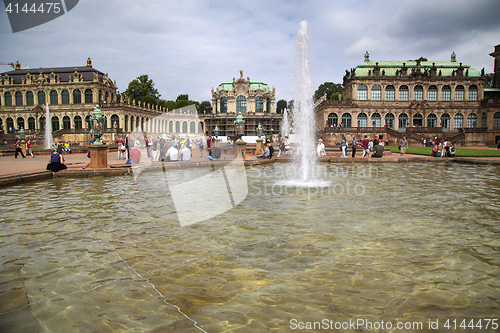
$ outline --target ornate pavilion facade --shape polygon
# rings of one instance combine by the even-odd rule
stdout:
[[[365,136],[384,135],[386,139],[400,138],[404,135],[416,141],[437,137],[450,139],[455,142],[469,145],[480,144],[494,144],[500,134],[500,111],[498,97],[499,89],[485,88],[485,80],[484,69],[480,72],[468,65],[456,61],[456,53],[452,53],[450,61],[371,61],[367,52],[363,63],[345,74],[343,81],[345,98],[339,101],[329,100],[324,96],[315,103],[316,119],[319,136],[332,145],[345,138]],[[498,61],[500,44],[491,55]]]
[[[212,113],[203,116],[207,134],[213,134],[216,125],[219,130],[219,135],[224,136],[235,136],[236,132],[234,122],[239,113],[243,115],[245,122],[244,136],[257,136],[257,127],[260,122],[264,130],[264,134],[269,137],[273,134],[279,134],[280,130],[282,115],[276,113],[275,104],[275,87],[270,88],[266,83],[243,77],[243,72],[241,69],[239,79],[234,78],[230,81],[221,83],[216,89],[212,88]]]

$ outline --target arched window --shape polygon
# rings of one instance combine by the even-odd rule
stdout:
[[[19,91],[18,90],[15,94],[15,105],[18,106],[22,106],[23,104],[23,96],[21,92]]]
[[[74,125],[75,129],[82,129],[82,118],[78,115],[74,117]]]
[[[33,117],[29,117],[28,120],[28,128],[29,130],[33,130],[37,129],[35,127],[35,118]]]
[[[488,122],[487,114],[485,111],[482,115],[482,126],[483,128],[487,128],[488,127],[487,120]]]
[[[455,131],[456,131],[460,128],[463,128],[463,122],[464,118],[462,114],[459,113],[455,115],[454,120],[454,124],[453,126]]]
[[[360,113],[357,118],[358,126],[359,127],[367,127],[367,117],[366,113]]]
[[[194,122],[190,122],[190,132],[191,134],[195,134],[196,132],[196,123]]]
[[[390,128],[394,129],[395,123],[395,118],[394,114],[390,113],[388,113],[385,117],[385,126]]]
[[[408,125],[408,115],[407,115],[404,113],[402,113],[398,118],[398,128],[401,129],[406,129],[406,128]]]
[[[45,93],[44,91],[38,91],[37,95],[38,99],[38,105],[44,105],[46,104]]]
[[[409,90],[408,86],[404,85],[401,85],[399,89],[399,101],[408,101],[409,99]]]
[[[33,92],[29,91],[26,94],[26,105],[31,106],[35,105],[34,104],[34,96]]]
[[[59,125],[59,118],[57,116],[53,116],[51,120],[52,130],[52,131],[56,131],[59,130],[60,126]]]
[[[372,127],[381,127],[381,115],[378,113],[374,113],[371,117],[372,123]]]
[[[342,123],[341,123],[343,127],[352,127],[352,116],[348,113],[344,113],[342,116]]]
[[[168,133],[173,133],[173,121],[169,121],[168,128]]]
[[[451,118],[449,114],[445,113],[441,116],[441,126],[443,129],[443,131],[449,131],[450,127],[450,120]]]
[[[115,114],[113,114],[110,119],[111,123],[111,128],[118,128],[120,127],[119,120],[119,116]]]
[[[422,101],[423,99],[423,87],[420,85],[416,85],[414,88],[414,100],[417,101]]]
[[[14,133],[12,132],[16,129],[14,129],[14,122],[12,118],[10,117],[9,116],[6,120],[7,129],[9,132],[10,133]]]
[[[185,120],[182,124],[182,133],[188,133],[188,124]]]
[[[472,113],[468,115],[467,120],[467,128],[473,128],[477,127],[477,115],[474,113]]]
[[[334,127],[338,125],[338,117],[336,113],[331,113],[328,115],[327,126],[330,127]]]
[[[107,103],[109,94],[108,93],[106,90],[104,97],[104,102]],[[135,102],[139,103],[139,101],[137,101]]]
[[[455,101],[464,101],[464,97],[465,91],[464,86],[460,85],[458,85],[455,90]]]
[[[360,86],[359,84],[357,95],[358,93],[358,100],[367,100],[368,98],[368,89],[366,85],[362,84]]]
[[[271,99],[269,98],[267,98],[266,107],[266,111],[267,113],[271,113]]]
[[[175,124],[175,131],[176,133],[180,133],[180,123],[178,120]]]
[[[198,133],[202,134],[204,130],[203,129],[203,122],[199,122],[198,125]]]
[[[12,97],[10,92],[6,92],[4,95],[5,102],[5,106],[12,106]]]
[[[71,127],[71,122],[69,117],[68,116],[64,116],[63,119],[63,129],[70,129]]]
[[[68,90],[64,90],[61,92],[62,104],[65,105],[66,105],[70,103],[69,92]]]
[[[435,101],[439,100],[437,99],[438,95],[438,91],[437,86],[433,85],[431,85],[428,90],[428,101]]]
[[[476,85],[472,85],[469,87],[469,91],[468,100],[471,101],[477,101],[478,99],[478,87]]]
[[[0,133],[3,129],[3,121],[0,117]]]
[[[381,86],[376,84],[372,86],[371,100],[376,101],[380,101],[381,99]]]
[[[124,129],[125,130],[123,131],[128,132],[128,120],[129,122],[128,117],[128,115],[125,115],[124,120],[124,126],[125,124]]]
[[[91,128],[90,115],[87,115],[85,118],[86,125],[87,129],[90,129]]]
[[[432,113],[428,115],[427,122],[427,127],[437,127],[437,116],[433,113]]]
[[[46,120],[44,116],[43,116],[39,118],[39,122],[40,130],[44,131],[45,130]]]
[[[52,90],[52,92],[51,90],[49,94],[50,100],[50,105],[57,105],[58,103],[58,94],[56,90]]]
[[[394,101],[395,99],[395,87],[392,85],[388,85],[385,90],[385,100],[390,101]]]
[[[81,104],[81,93],[79,89],[75,89],[73,92],[73,104]]]
[[[451,87],[448,85],[444,85],[442,89],[442,96],[441,100],[444,101],[451,101]]]
[[[107,124],[108,122],[107,117],[103,115],[103,128],[105,131],[108,127]]]
[[[247,101],[245,96],[238,96],[236,102],[236,111],[237,113],[241,112],[242,113],[246,113],[247,111]]]
[[[263,98],[261,96],[257,96],[255,99],[255,112],[262,112],[264,111]]]
[[[415,126],[422,127],[423,125],[423,116],[419,113],[418,113],[413,116],[413,125]]]
[[[500,129],[500,112],[496,112],[494,115],[493,120],[493,129],[496,130]]]
[[[221,97],[220,102],[220,113],[227,113],[227,98],[225,97]]]
[[[23,129],[27,128],[25,126],[25,123],[24,118],[20,117],[18,117],[16,123],[17,121],[17,129],[20,130],[21,128]]]
[[[84,93],[85,97],[85,104],[88,104],[93,103],[93,94],[91,89],[86,89]]]

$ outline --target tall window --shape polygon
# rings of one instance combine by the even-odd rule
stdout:
[[[372,88],[372,92],[371,99],[375,101],[380,101],[381,99],[381,89],[380,85],[373,85]]]
[[[473,128],[477,127],[477,115],[474,113],[472,113],[468,115],[467,120],[467,128]]]
[[[463,86],[462,85],[458,85],[455,90],[455,101],[464,101],[464,96],[465,90]]]
[[[438,90],[436,86],[434,85],[433,85],[429,87],[428,92],[428,101],[437,101],[438,99]]]
[[[178,121],[176,121],[175,126],[175,131],[176,133],[180,133],[180,122]]]
[[[390,128],[394,129],[395,122],[395,118],[394,114],[390,113],[388,113],[385,117],[385,126]]]
[[[84,93],[85,97],[85,103],[88,104],[93,103],[93,94],[91,89],[86,89]]]
[[[66,105],[70,103],[69,96],[69,92],[68,90],[64,90],[61,92],[62,104]]]
[[[227,113],[227,98],[225,97],[221,97],[220,102],[220,113]]]
[[[408,86],[404,85],[403,85],[399,88],[399,101],[408,101],[409,99],[409,91]]]
[[[413,125],[416,126],[422,127],[423,125],[423,117],[422,115],[418,113],[413,116]]]
[[[19,129],[23,128],[24,130],[26,127],[25,128],[25,123],[24,118],[20,117],[18,117],[17,120],[17,128]]]
[[[39,125],[41,130],[45,130],[46,120],[46,118],[44,117],[40,117],[39,120]]]
[[[246,113],[247,111],[247,101],[245,96],[238,96],[236,102],[236,111],[237,113],[241,112],[242,113]]]
[[[118,128],[120,127],[119,120],[119,116],[115,114],[113,114],[110,119],[111,123],[111,128],[115,128],[115,125],[117,129]]]
[[[485,111],[482,115],[482,126],[483,128],[487,128],[488,127],[487,122],[487,114]]]
[[[437,116],[434,114],[432,113],[428,115],[427,122],[427,126],[430,127],[437,127]]]
[[[381,115],[378,113],[374,113],[371,118],[372,120],[372,127],[381,127]]]
[[[334,127],[338,125],[338,117],[336,113],[331,113],[328,115],[327,126],[330,127]]]
[[[342,116],[342,126],[345,127],[351,127],[352,125],[352,116],[348,113],[344,113]]]
[[[28,129],[31,130],[35,130],[35,118],[33,117],[29,117],[28,120]]]
[[[10,92],[6,92],[4,95],[5,102],[5,106],[12,106],[12,96]]]
[[[82,129],[82,118],[78,115],[74,117],[74,125],[75,129]]]
[[[18,106],[22,106],[23,104],[23,96],[21,92],[19,91],[18,90],[15,94],[15,105]]]
[[[455,115],[454,120],[454,126],[453,124],[454,130],[458,130],[459,128],[463,128],[463,119],[464,119],[463,115],[459,113],[460,114]]]
[[[70,119],[68,116],[64,116],[63,119],[63,129],[69,129],[71,128],[71,124]]]
[[[450,127],[450,119],[451,119],[449,114],[446,113],[441,116],[441,126],[443,129],[443,131],[449,131]]]
[[[257,96],[255,99],[255,112],[263,112],[264,110],[263,102],[263,98],[261,96]]]
[[[188,133],[188,125],[186,121],[185,120],[182,124],[182,133]]]
[[[203,133],[204,129],[203,131],[203,124],[204,126],[203,122],[199,122],[198,125],[198,133],[201,133],[199,134]]]
[[[358,127],[367,127],[367,115],[364,113],[360,113],[358,116],[357,121],[358,119]]]
[[[37,95],[38,99],[38,105],[44,105],[46,104],[45,93],[44,91],[38,91]]]
[[[59,118],[57,116],[53,116],[51,120],[52,127],[52,131],[56,131],[59,130],[60,126],[59,128]]]
[[[448,85],[444,85],[442,89],[442,96],[441,100],[444,101],[451,101],[451,87]]]
[[[420,85],[418,85],[414,87],[414,100],[417,101],[422,101],[423,99],[423,87]]]
[[[50,97],[50,104],[53,105],[57,105],[58,103],[58,94],[56,90],[52,90],[49,95]]]
[[[392,85],[390,85],[386,87],[385,96],[385,100],[390,101],[394,101],[395,99],[395,87]]]
[[[358,86],[358,100],[367,100],[368,98],[368,90],[366,85],[362,84]]]
[[[493,120],[493,129],[496,130],[500,129],[500,112],[496,112],[494,115]]]
[[[81,93],[79,89],[75,89],[73,92],[73,104],[81,104]]]
[[[269,98],[267,98],[266,107],[266,111],[267,113],[271,113],[271,99]]]
[[[26,105],[31,106],[35,105],[34,104],[34,96],[33,92],[29,91],[26,94]]]
[[[398,128],[401,129],[406,129],[406,128],[408,125],[408,115],[407,115],[404,113],[400,115],[398,119]]]
[[[196,123],[194,122],[190,122],[190,132],[191,134],[195,134],[196,132]]]
[[[469,87],[469,91],[468,100],[471,101],[477,101],[478,99],[478,87],[475,85],[473,85]]]

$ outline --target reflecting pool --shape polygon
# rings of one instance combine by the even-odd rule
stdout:
[[[493,320],[485,330],[487,319],[500,319],[500,227],[499,223],[500,167],[449,166],[426,163],[386,164],[322,164],[322,178],[331,185],[319,189],[284,187],[275,184],[283,174],[284,164],[276,163],[271,165],[247,167],[248,196],[241,204],[209,220],[181,228],[163,172],[142,173],[136,183],[132,176],[82,179],[59,178],[0,189],[0,332],[247,332],[328,331],[351,332],[370,331],[367,326],[369,321],[377,332],[394,332],[398,324],[408,326],[400,332],[431,332],[430,325],[439,325],[436,331],[477,332],[478,328],[461,329],[459,324],[482,324],[481,332],[494,332]],[[201,169],[176,170],[179,182],[205,172]],[[200,179],[200,187],[207,195],[198,206],[214,205],[210,188],[204,188]],[[360,327],[344,326],[357,321]]]

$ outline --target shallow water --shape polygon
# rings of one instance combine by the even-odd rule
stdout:
[[[418,325],[399,332],[430,332],[429,323],[438,321],[438,332],[495,332],[492,323],[485,329],[486,319],[500,319],[500,227],[499,223],[500,168],[493,166],[476,167],[455,165],[413,164],[322,164],[321,177],[331,185],[321,188],[282,187],[276,184],[283,176],[284,164],[246,168],[249,194],[241,204],[209,220],[181,228],[163,172],[142,174],[136,183],[132,176],[82,179],[57,179],[0,189],[0,332],[173,332],[244,332],[329,331],[298,328],[314,322],[331,325],[331,331],[352,332],[366,331],[366,325],[335,330],[335,325],[363,319],[377,325],[384,321],[386,326],[374,331],[395,332],[397,323]],[[203,169],[175,171],[179,182],[205,173]],[[216,204],[210,190],[199,187],[206,192],[205,200],[198,202],[201,208]],[[467,325],[481,321],[483,329],[459,328],[465,318]],[[443,327],[449,318],[450,329]]]

